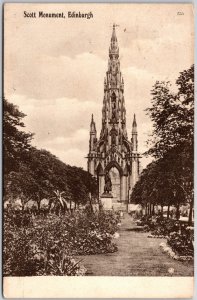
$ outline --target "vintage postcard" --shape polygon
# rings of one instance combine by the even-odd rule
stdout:
[[[4,297],[9,298],[188,298],[193,297],[194,261],[194,60],[194,9],[192,4],[105,4],[9,3],[4,5],[4,52],[3,133],[4,186],[3,201],[3,255]]]

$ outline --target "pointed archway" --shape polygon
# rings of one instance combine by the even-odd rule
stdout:
[[[109,169],[109,174],[111,179],[112,185],[112,191],[111,191],[113,198],[113,202],[119,202],[120,200],[120,195],[121,197],[120,192],[121,190],[120,189],[121,187],[120,174],[117,168],[115,167],[111,167],[110,171]]]
[[[121,198],[121,178],[123,174],[123,171],[119,164],[115,161],[111,161],[106,167],[105,169],[105,173],[108,172],[110,176],[112,184],[112,190],[111,192],[113,196],[113,202],[120,202]]]

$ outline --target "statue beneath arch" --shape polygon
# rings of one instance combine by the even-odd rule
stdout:
[[[109,194],[110,191],[111,193],[112,189],[112,184],[109,172],[107,171],[105,175],[105,182],[104,189],[104,193]]]

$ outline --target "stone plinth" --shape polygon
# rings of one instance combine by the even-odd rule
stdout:
[[[111,193],[103,193],[101,196],[101,202],[104,210],[112,210],[112,201],[113,197]]]
[[[127,206],[129,206],[125,203],[116,202],[118,203],[113,203],[113,210],[116,211],[122,211],[126,212],[127,210]]]

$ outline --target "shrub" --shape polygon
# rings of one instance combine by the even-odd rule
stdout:
[[[194,235],[193,230],[189,228],[186,229],[186,230],[179,232],[171,232],[168,237],[167,240],[167,242],[175,252],[177,254],[181,256],[193,256],[194,254],[194,249],[193,245]]]
[[[151,231],[151,233],[150,237],[166,237],[167,241],[168,247],[166,245],[166,249],[170,249],[169,246],[172,248],[168,251],[174,252],[176,257],[183,256],[187,258],[188,257],[193,257],[194,253],[193,240],[194,242],[194,231],[192,227],[188,227],[187,224],[182,223],[178,221],[171,219],[166,219],[160,216],[143,216],[138,222],[137,224],[144,226],[144,231],[149,232],[147,231]]]
[[[144,226],[144,231],[150,231],[153,236],[167,236],[172,232],[176,232],[180,230],[181,224],[180,222],[172,219],[166,219],[159,215],[154,215],[156,216],[144,216],[139,220],[137,221],[137,225]]]
[[[78,255],[102,253],[109,253],[117,251],[117,247],[112,241],[112,236],[117,230],[117,225],[119,221],[119,216],[111,212],[98,212],[93,214],[85,211],[81,212],[77,211],[75,213],[62,215],[60,217],[53,214],[48,214],[44,220],[42,216],[31,216],[31,214],[25,214],[21,211],[15,214],[10,212],[5,214],[4,223],[4,247],[3,251],[4,269],[4,276],[8,275],[17,276],[50,275],[65,275],[70,276],[85,275],[85,268],[72,258],[73,255]]]

